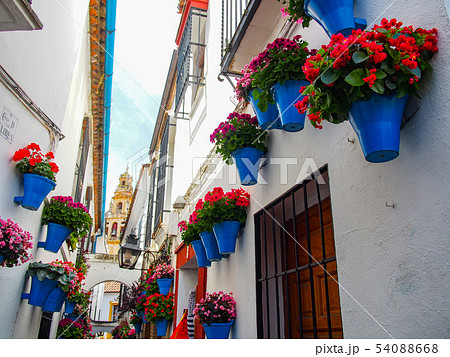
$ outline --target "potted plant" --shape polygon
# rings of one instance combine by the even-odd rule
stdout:
[[[90,227],[92,223],[92,219],[86,208],[83,204],[73,202],[72,196],[53,196],[51,199],[50,204],[44,207],[42,218],[42,224],[48,226],[47,236],[44,249],[49,251],[58,252],[63,242],[71,235],[70,245],[69,246],[71,251],[75,248],[77,243],[84,235],[88,234]]]
[[[136,333],[138,333],[142,332],[142,324],[143,320],[142,317],[137,316],[136,312],[133,311],[132,313],[131,311],[130,322],[133,326]]]
[[[428,62],[437,50],[436,29],[429,30],[419,29],[414,30],[411,26],[404,27],[395,19],[389,20],[383,18],[381,26],[375,25],[371,31],[356,30],[347,38],[340,34],[332,36],[330,43],[305,62],[304,71],[307,78],[313,83],[302,90],[306,97],[294,104],[300,112],[308,111],[308,116],[315,128],[322,128],[323,119],[332,123],[340,123],[348,119],[356,132],[366,160],[370,162],[385,162],[396,158],[399,153],[400,126],[405,105],[410,95],[418,96],[419,82],[423,72],[431,68]]]
[[[221,187],[217,187],[205,195],[205,203],[204,208],[199,215],[199,219],[203,219],[204,216],[216,223],[213,226],[213,230],[218,243],[219,252],[222,254],[231,254],[235,252],[236,241],[241,225],[245,223],[247,214],[246,212],[247,208],[250,203],[250,196],[246,191],[241,188],[237,189],[233,189],[229,192],[225,193]]]
[[[24,192],[23,196],[15,196],[14,201],[27,209],[35,211],[38,210],[46,196],[53,190],[56,185],[55,175],[59,170],[58,166],[53,162],[54,156],[51,151],[44,155],[41,151],[40,147],[36,143],[32,143],[25,148],[17,150],[12,157],[12,161],[16,162],[16,169],[23,175],[24,185]]]
[[[216,144],[216,152],[221,155],[223,160],[228,164],[232,162],[231,158],[233,157],[238,169],[239,174],[242,185],[253,185],[257,183],[258,172],[262,155],[268,150],[264,143],[268,133],[259,126],[256,117],[252,117],[248,114],[241,114],[234,112],[229,114],[227,121],[220,123],[219,125],[210,136],[210,141]]]
[[[180,231],[182,240],[187,246],[192,245],[196,256],[197,262],[198,267],[206,268],[211,266],[211,261],[208,260],[206,253],[206,251],[199,234],[199,226],[197,225],[198,221],[197,214],[199,214],[195,211],[189,216],[189,222],[184,220],[178,223],[178,227]]]
[[[49,263],[36,262],[29,264],[27,274],[32,278],[32,282],[29,300],[28,301],[29,304],[42,307],[50,294],[55,288],[59,287],[66,292],[72,286],[76,283],[76,272],[71,266],[71,262],[62,262],[56,259],[56,261]]]
[[[136,311],[137,315],[141,317],[143,319],[143,323],[147,323],[149,322],[145,314],[145,305],[147,297],[145,293],[142,293],[141,295],[137,297],[136,302]]]
[[[5,221],[0,218],[0,266],[5,267],[10,267],[17,266],[30,260],[34,257],[27,251],[33,247],[32,239],[34,239],[29,232],[25,231],[21,228],[16,223],[9,219]]]
[[[83,325],[78,321],[72,321],[72,320],[68,318],[64,318],[59,322],[57,332],[57,338],[60,339],[84,339],[85,337],[85,333]]]
[[[166,263],[165,263],[157,265],[154,269],[153,274],[153,279],[157,282],[159,289],[160,294],[165,295],[169,294],[171,283],[172,285],[174,274],[174,268],[168,264]]]
[[[259,97],[261,90],[253,85],[252,74],[258,70],[265,59],[262,52],[241,70],[242,77],[237,79],[236,89],[235,91],[236,97],[239,101],[250,102],[253,110],[256,115],[260,127],[265,130],[282,129],[282,125],[276,105],[271,103],[266,103],[267,105],[262,106],[264,110],[260,110]]]
[[[74,321],[69,318],[65,318],[60,321],[58,325],[57,336],[58,339],[93,339],[94,337],[91,332],[92,332],[92,327],[89,319],[85,319],[80,317]]]
[[[135,339],[136,337],[136,332],[134,328],[131,328],[127,320],[123,320],[119,322],[119,323],[111,332],[113,339]]]
[[[201,299],[194,309],[194,316],[199,320],[203,327],[206,335],[208,339],[228,339],[230,329],[236,318],[236,302],[231,293],[226,293],[219,291],[220,292],[207,293],[205,297]]]
[[[174,293],[169,293],[166,295],[156,293],[146,298],[145,307],[145,315],[149,321],[155,323],[157,330],[157,336],[165,336],[167,332],[168,323],[173,319],[174,307]]]
[[[69,295],[72,297],[75,292],[81,290],[81,283],[85,278],[84,273],[80,271],[80,269],[75,267],[75,265],[71,262],[64,262],[57,260],[51,263],[57,266],[61,266],[69,277],[73,277],[73,279],[67,282],[59,282],[58,285],[50,294],[42,307],[42,310],[48,312],[59,312]],[[80,307],[83,312],[88,306],[85,304]]]
[[[153,268],[149,268],[144,274],[141,278],[140,281],[138,291],[138,295],[142,294],[143,293],[148,296],[153,294],[159,291],[159,288],[154,275],[154,270]]]
[[[252,87],[260,90],[252,95],[258,101],[257,106],[262,111],[266,111],[269,104],[276,104],[280,118],[283,130],[290,132],[295,132],[303,129],[305,118],[304,114],[299,114],[297,110],[291,105],[303,97],[299,93],[300,87],[305,86],[309,84],[302,70],[302,68],[306,60],[311,54],[315,54],[317,51],[308,49],[308,43],[302,40],[300,34],[292,39],[279,38],[268,44],[266,48],[258,57],[258,65],[251,75],[252,83]]]
[[[204,214],[203,219],[199,219],[199,212],[204,208],[204,203],[201,198],[196,204],[194,213],[192,214],[195,218],[195,224],[200,237],[204,247],[206,254],[206,258],[211,262],[215,261],[219,261],[223,258],[219,251],[217,241],[214,234],[212,229],[214,222],[205,215]]]
[[[137,299],[145,289],[144,286],[146,278],[147,272],[145,272],[143,276],[139,280],[132,283],[130,287],[125,290],[122,296],[121,303],[118,309],[118,318],[124,317],[126,313],[133,311],[137,313],[136,306]],[[156,287],[155,292],[159,291],[158,290],[157,283],[155,282]],[[137,315],[142,318],[140,314]]]
[[[325,1],[321,0],[279,0],[284,4],[288,3],[288,7],[284,11],[289,14],[292,21],[296,21],[301,20],[303,28],[308,26],[312,18],[318,22],[321,27],[325,30],[329,37],[337,33],[341,33],[347,36],[351,34],[352,30],[358,28],[363,29],[367,24],[365,19],[355,18],[353,14],[353,0],[329,0]]]
[[[91,292],[85,290],[80,287],[76,289],[69,291],[66,302],[65,309],[65,314],[72,314],[77,306],[80,311],[85,311],[89,308],[90,298]]]

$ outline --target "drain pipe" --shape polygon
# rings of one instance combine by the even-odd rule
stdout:
[[[116,22],[117,0],[106,0],[106,28],[105,51],[105,74],[104,97],[104,132],[103,155],[103,166],[102,189],[101,231],[101,234],[103,234],[105,223],[106,191],[108,165],[111,116],[112,81],[114,58],[115,30]],[[97,235],[94,244],[94,251],[95,251],[97,240]]]

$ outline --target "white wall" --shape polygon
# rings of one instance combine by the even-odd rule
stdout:
[[[57,178],[57,187],[48,195],[72,195],[76,160],[78,152],[83,117],[89,113],[89,45],[87,31],[88,0],[74,2],[67,0],[56,2],[37,0],[33,2],[33,8],[44,24],[44,29],[39,31],[15,32],[0,32],[0,63],[39,108],[59,126],[66,137],[55,151],[55,161],[60,168]],[[38,143],[44,153],[52,149],[48,131],[34,116],[6,87],[0,84],[0,108],[7,107],[19,121],[15,137],[11,144],[0,137],[0,171],[2,175],[2,184],[0,190],[0,215],[3,219],[10,218],[32,234],[34,246],[32,252],[36,260],[45,262],[62,258],[61,253],[51,253],[37,248],[37,242],[45,239],[46,227],[41,227],[40,223],[42,208],[36,212],[28,211],[13,203],[14,196],[22,195],[22,178],[16,171],[11,159],[14,152],[32,142]],[[0,268],[0,338],[36,338],[39,327],[41,309],[27,304],[27,300],[20,300],[21,293],[30,291],[28,286],[23,289],[24,280],[27,264],[12,268]],[[92,159],[89,158],[85,179],[85,187],[92,184]],[[63,248],[71,261],[75,258],[74,254],[68,254],[67,248]]]
[[[312,158],[318,167],[328,164],[337,261],[344,336],[348,338],[390,338],[389,334],[396,338],[448,338],[449,305],[450,293],[445,282],[447,271],[450,187],[447,177],[450,171],[448,149],[450,98],[447,85],[449,81],[448,62],[450,54],[449,19],[443,0],[431,0],[425,8],[421,2],[380,0],[376,2],[355,0],[355,16],[366,18],[368,23],[380,23],[382,17],[394,18],[416,27],[437,28],[439,32],[439,51],[432,60],[434,71],[425,75],[420,84],[422,100],[414,98],[408,102],[406,112],[407,117],[419,106],[419,110],[401,132],[400,156],[391,162],[380,164],[372,164],[365,161],[356,135],[348,122],[339,125],[325,124],[323,130],[317,130],[307,123],[303,131],[296,133],[270,131],[268,158],[292,158],[297,160],[297,165],[289,166],[287,183],[280,183],[280,165],[268,165],[259,171],[268,184],[260,184],[246,188],[252,197],[246,228],[238,240],[236,253],[208,268],[207,291],[233,292],[237,302],[238,317],[232,331],[232,338],[256,338],[255,256],[253,215],[307,176],[311,171],[300,174],[305,158]],[[184,171],[191,158],[207,153],[213,147],[208,143],[210,133],[233,109],[228,100],[231,90],[222,87],[230,84],[217,82],[218,58],[213,58],[220,50],[220,21],[210,19],[220,19],[220,6],[211,1],[208,18],[211,28],[208,40],[207,62],[209,66],[206,89],[206,119],[194,139],[194,144],[187,151],[186,132],[180,130],[183,123],[178,122],[173,197],[185,193],[187,179],[177,165],[182,162]],[[298,30],[313,48],[328,43],[327,37],[318,25],[312,21],[310,29]],[[203,188],[202,195],[215,186],[221,186],[227,191],[231,186],[227,179],[214,181]],[[385,14],[379,17],[382,10],[389,8]]]

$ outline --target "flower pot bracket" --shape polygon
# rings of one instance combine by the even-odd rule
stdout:
[[[37,248],[45,248],[46,246],[46,242],[40,241],[39,243],[38,241]]]
[[[21,299],[29,299],[30,297],[30,293],[22,293],[21,295]]]

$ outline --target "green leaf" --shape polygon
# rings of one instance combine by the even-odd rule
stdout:
[[[353,53],[352,58],[353,60],[356,64],[361,63],[367,60],[367,59],[371,56],[366,53],[362,51],[357,51]]]
[[[314,86],[310,84],[310,85],[307,86],[303,92],[302,95],[309,95],[313,92],[314,88]]]
[[[384,94],[385,90],[384,84],[382,80],[378,79],[377,79],[372,86],[371,89],[375,92],[379,94]]]
[[[363,69],[359,68],[351,72],[345,79],[345,81],[349,84],[353,86],[361,86],[365,84],[366,83],[362,80],[365,76],[365,72]]]
[[[337,71],[335,70],[331,67],[330,67],[320,76],[321,80],[324,84],[328,85],[336,81],[339,77],[341,73],[341,71]]]
[[[390,31],[383,28],[377,28],[376,31],[383,34],[387,36],[390,35]]]
[[[401,64],[400,66],[402,70],[406,73],[408,73],[412,74],[416,76],[420,79],[421,77],[421,71],[419,67],[413,68],[415,69],[410,69],[410,68]]]
[[[391,90],[395,90],[397,87],[397,85],[392,82],[389,78],[386,78],[385,81],[386,87]]]
[[[378,80],[379,79],[383,79],[387,76],[386,73],[380,70],[377,70],[377,72],[375,74]]]
[[[405,85],[403,85],[398,88],[397,96],[395,97],[400,98],[406,95],[407,94],[407,90]]]
[[[394,74],[395,72],[394,68],[388,64],[388,61],[384,60],[386,61],[381,62],[380,69],[389,74]]]

